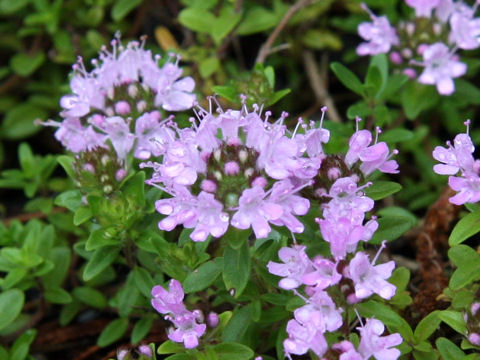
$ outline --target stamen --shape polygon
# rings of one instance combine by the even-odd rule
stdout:
[[[325,106],[321,108],[322,116],[321,114],[320,127],[321,128],[323,127],[323,123],[325,116],[325,114],[328,109],[328,108],[329,107]]]
[[[356,132],[360,131],[359,130],[359,123],[363,120],[358,116],[355,117],[356,127]]]
[[[379,134],[381,134],[382,133],[381,128],[377,126],[375,130],[376,133],[375,140],[374,144],[377,144]]]
[[[466,134],[469,135],[469,130],[471,122],[471,121],[472,120],[468,119],[464,122],[464,126],[465,125],[467,129]]]
[[[386,242],[388,241],[384,240],[383,240],[381,244],[381,246],[379,250],[377,252],[374,258],[371,262],[372,267],[376,262],[376,261],[380,255],[381,251],[386,247]]]
[[[354,308],[354,310],[362,327],[364,327],[364,325],[362,321],[362,319],[358,312],[356,308]]]

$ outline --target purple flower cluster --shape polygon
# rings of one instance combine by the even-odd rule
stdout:
[[[321,127],[309,126],[300,121],[295,132],[290,135],[284,123],[286,112],[274,123],[269,122],[270,113],[266,111],[264,119],[258,107],[250,113],[244,105],[241,111],[233,110],[221,111],[216,115],[201,109],[197,113],[199,124],[193,118],[191,128],[179,129],[174,122],[165,123],[164,136],[156,138],[155,142],[163,154],[161,162],[146,162],[141,166],[153,168],[154,172],[148,183],[159,187],[173,197],[159,200],[155,204],[158,212],[166,216],[159,224],[160,229],[169,231],[181,223],[184,227],[194,229],[190,236],[195,241],[204,241],[209,235],[220,237],[225,233],[230,225],[238,229],[252,228],[257,238],[264,238],[271,232],[271,225],[286,226],[291,232],[301,233],[305,226],[295,217],[307,214],[311,202],[298,194],[301,189],[312,184],[312,178],[317,175],[324,155],[321,144],[329,140],[329,132]],[[304,127],[304,134],[296,133],[299,127]]]
[[[74,73],[70,83],[72,94],[63,96],[60,103],[63,110],[60,114],[63,118],[63,122],[47,121],[44,125],[59,127],[54,136],[68,149],[76,154],[96,148],[112,146],[120,160],[124,161],[130,152],[138,159],[147,159],[152,155],[158,155],[156,146],[152,145],[150,138],[165,136],[160,128],[160,108],[169,111],[178,111],[192,108],[196,96],[192,92],[195,84],[191,77],[181,78],[182,72],[178,65],[179,56],[175,61],[168,60],[163,66],[159,67],[160,56],[153,57],[151,51],[144,49],[144,42],[131,41],[124,47],[117,38],[111,42],[112,50],[108,51],[106,47],[102,48],[99,58],[92,61],[94,68],[88,73],[81,58],[73,67]]]
[[[433,152],[433,157],[443,164],[436,164],[433,169],[437,174],[446,175],[450,175],[448,182],[450,187],[459,193],[449,199],[451,203],[458,205],[469,203],[474,203],[480,201],[480,160],[474,160],[473,153],[475,148],[469,135],[468,130],[470,122],[469,120],[465,123],[467,127],[467,133],[458,134],[454,139],[453,144],[448,140],[447,147],[437,146]],[[453,176],[458,174],[459,172],[461,176]]]
[[[363,8],[368,11],[372,21],[361,23],[358,28],[358,33],[366,42],[360,44],[357,48],[358,55],[375,55],[381,53],[390,53],[390,60],[411,78],[417,78],[417,72],[412,66],[421,66],[423,70],[416,80],[424,84],[436,85],[438,92],[443,95],[451,95],[455,90],[453,79],[464,75],[467,70],[467,65],[459,60],[459,56],[455,53],[458,49],[467,50],[477,49],[480,45],[480,18],[474,17],[479,2],[472,7],[466,5],[463,1],[445,0],[404,0],[410,7],[414,8],[417,19],[411,22],[400,22],[396,28],[392,26],[385,16],[377,17],[363,4]],[[429,20],[422,26],[418,26],[419,20],[423,25],[425,19]]]
[[[278,263],[270,261],[267,265],[269,272],[282,277],[278,285],[285,290],[292,290],[305,301],[305,305],[294,311],[294,318],[288,322],[287,329],[288,337],[284,342],[284,349],[287,355],[292,354],[301,355],[310,350],[321,358],[329,348],[324,333],[338,330],[343,324],[342,314],[345,310],[337,304],[354,304],[374,294],[389,300],[395,295],[396,287],[387,281],[395,266],[393,260],[384,264],[375,265],[378,255],[371,261],[365,252],[356,252],[359,241],[369,241],[379,226],[374,217],[365,222],[365,214],[373,209],[374,201],[366,196],[361,190],[370,183],[358,187],[359,175],[352,175],[336,179],[324,196],[330,200],[322,205],[322,218],[317,220],[323,237],[330,245],[332,259],[318,256],[311,260],[306,253],[306,247],[298,244],[280,249],[278,255],[282,263]],[[367,359],[373,356],[379,359],[397,359],[400,354],[398,350],[389,348],[400,344],[402,340],[399,334],[380,337],[384,330],[384,326],[379,320],[367,319],[366,325],[359,328],[361,339],[357,352],[352,344],[346,341],[333,345],[332,349],[342,352],[341,359]],[[396,173],[398,165],[394,160],[390,160],[389,150],[385,143],[376,141],[371,145],[372,137],[370,132],[357,129],[350,141],[350,147],[345,157],[345,164],[350,168],[357,167],[364,176],[372,173],[375,169],[389,173]],[[344,298],[332,297],[328,290],[333,286],[339,287]],[[298,289],[303,286],[305,296],[301,294]],[[352,258],[349,253],[357,253]]]
[[[181,284],[177,280],[172,279],[169,284],[169,291],[165,290],[162,286],[158,285],[152,288],[152,294],[153,298],[151,302],[156,311],[164,315],[166,319],[172,322],[175,327],[169,330],[168,338],[175,342],[184,343],[185,348],[189,349],[197,347],[199,343],[198,338],[202,336],[206,330],[206,326],[203,322],[203,314],[198,310],[191,312],[186,309],[183,303],[184,293]]]

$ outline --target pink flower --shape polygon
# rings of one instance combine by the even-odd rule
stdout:
[[[191,349],[196,347],[200,344],[198,338],[204,334],[206,330],[206,324],[198,324],[197,321],[198,320],[194,313],[186,311],[184,313],[178,314],[173,317],[165,317],[169,320],[174,324],[176,328],[168,332],[168,338],[175,342],[183,342],[186,349]]]
[[[471,173],[474,163],[474,159],[472,155],[475,149],[473,144],[468,134],[458,134],[454,140],[453,147],[448,141],[447,143],[448,149],[440,146],[435,147],[433,154],[433,158],[445,164],[436,164],[433,169],[437,174],[446,175],[454,175],[461,169],[467,173]]]
[[[395,29],[391,26],[387,17],[383,16],[379,17],[375,15],[362,3],[364,10],[369,11],[370,18],[372,19],[372,23],[366,22],[361,23],[358,27],[358,33],[366,42],[360,44],[357,48],[357,54],[361,56],[368,55],[375,55],[381,53],[388,53],[393,45],[399,45],[399,40]]]
[[[152,288],[152,294],[153,298],[151,301],[152,305],[155,309],[157,311],[162,314],[173,313],[171,314],[181,313],[187,310],[186,309],[183,303],[184,294],[182,286],[176,279],[172,279],[169,284],[169,291],[165,290],[162,286],[158,285]]]
[[[322,332],[310,323],[302,324],[293,318],[287,325],[287,332],[289,336],[283,343],[285,353],[290,354],[301,355],[307,353],[310,348],[317,356],[321,357],[328,349],[328,344]]]
[[[246,229],[251,226],[257,238],[262,238],[267,237],[271,230],[271,228],[267,221],[279,219],[283,213],[283,208],[279,205],[265,198],[265,191],[259,187],[256,187],[244,190],[239,200],[239,210],[232,216],[231,224],[238,229]]]
[[[437,43],[430,45],[423,54],[423,65],[425,66],[424,70],[418,79],[419,83],[436,85],[438,92],[443,95],[449,95],[453,93],[456,88],[452,79],[464,75],[467,69],[467,65],[455,59],[445,44],[438,42]]]
[[[454,44],[461,49],[470,50],[477,49],[480,45],[480,18],[473,18],[467,14],[463,12],[455,12],[450,18],[450,32],[449,41]]]
[[[358,252],[347,267],[346,276],[353,280],[355,291],[355,296],[360,299],[366,298],[375,293],[385,299],[390,299],[395,295],[396,287],[385,280],[390,277],[395,266],[394,260],[383,264],[374,266],[369,260],[368,255],[362,252]]]
[[[381,337],[380,335],[384,333],[385,325],[379,320],[370,318],[366,320],[365,325],[357,328],[359,330],[361,337],[358,349],[361,355],[366,359],[370,358],[372,356],[377,360],[397,360],[401,353],[399,349],[392,349],[390,348],[401,344],[403,340],[400,334],[397,333]]]
[[[440,3],[441,0],[405,0],[407,4],[415,9],[416,16],[419,17],[430,17],[431,13],[431,11],[437,7]]]
[[[312,271],[312,265],[310,260],[305,252],[306,246],[294,245],[292,248],[288,247],[284,247],[279,250],[278,255],[283,264],[270,261],[267,265],[268,271],[272,274],[284,277],[279,283],[280,287],[286,290],[291,290],[297,288],[302,285],[302,278],[305,273]]]

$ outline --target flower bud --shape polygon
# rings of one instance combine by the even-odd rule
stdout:
[[[471,333],[470,335],[469,333],[468,339],[471,344],[476,346],[480,346],[480,334],[476,333]]]
[[[214,328],[218,326],[219,322],[219,317],[217,313],[213,312],[211,312],[210,314],[209,312],[207,319],[207,323],[209,327]]]
[[[236,175],[239,173],[240,169],[239,165],[237,162],[233,161],[230,161],[226,163],[224,167],[224,170],[227,175]]]
[[[151,347],[147,345],[142,345],[138,347],[138,352],[142,355],[148,358],[151,358],[153,355]]]
[[[131,112],[131,108],[128,102],[124,101],[120,101],[115,104],[115,110],[117,114],[124,115],[125,115]]]

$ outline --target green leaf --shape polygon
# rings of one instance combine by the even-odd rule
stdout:
[[[23,307],[24,303],[25,297],[23,292],[17,289],[11,289],[0,293],[0,330],[5,328],[13,322],[17,317],[20,313]]]
[[[165,359],[166,360],[196,360],[197,358],[192,355],[185,353],[179,353],[170,356]],[[198,359],[198,360],[202,359],[200,358]]]
[[[376,98],[378,94],[381,94],[382,88],[382,76],[380,72],[380,69],[376,66],[369,66],[366,77],[364,88],[365,92],[372,98]]]
[[[414,334],[415,339],[419,342],[428,339],[438,328],[441,322],[441,320],[438,315],[440,311],[437,310],[432,312],[426,316],[420,321],[415,329]]]
[[[78,300],[74,299],[72,299],[74,300],[70,303],[63,306],[60,312],[59,320],[60,326],[64,326],[71,322],[79,312],[82,308],[83,306]]]
[[[377,201],[395,193],[401,190],[402,186],[396,182],[386,181],[375,181],[370,187],[365,188],[365,194],[373,200]]]
[[[364,118],[368,117],[371,113],[371,109],[367,103],[362,100],[355,103],[348,107],[347,112],[347,116],[349,119],[353,119],[358,116],[362,118]]]
[[[187,276],[183,283],[183,288],[186,294],[196,292],[203,290],[210,286],[216,279],[222,271],[223,265],[223,258],[217,258],[214,260],[208,261],[200,266],[195,270],[187,275]]]
[[[388,280],[390,283],[394,284],[397,288],[397,292],[405,290],[409,282],[410,278],[410,272],[407,268],[403,267],[400,267],[396,268],[392,275]]]
[[[86,244],[85,249],[88,251],[96,250],[108,246],[108,247],[117,245],[121,242],[116,235],[117,232],[114,226],[109,227],[97,229],[91,232]]]
[[[38,53],[30,55],[29,54],[21,53],[14,55],[10,60],[10,65],[13,71],[17,74],[23,77],[29,76],[35,72],[43,63],[45,60],[45,56],[42,52],[38,52]]]
[[[31,0],[1,0],[0,3],[0,12],[4,14],[12,14],[19,11],[20,10],[28,4]]]
[[[138,289],[146,298],[150,298],[151,296],[151,290],[155,284],[155,283],[152,277],[148,271],[142,267],[136,266],[133,271],[134,281]]]
[[[37,329],[28,329],[17,339],[10,350],[10,355],[9,360],[22,360],[26,359],[29,352],[30,346],[34,340],[37,334]]]
[[[74,211],[82,205],[82,193],[78,190],[68,190],[58,195],[55,199],[55,205],[64,207],[70,210],[70,211]]]
[[[216,19],[214,23],[210,33],[214,40],[215,44],[219,45],[224,38],[237,26],[242,17],[242,12],[235,12],[233,8],[223,7],[220,14]]]
[[[455,226],[450,235],[449,240],[449,245],[452,247],[461,243],[472,236],[479,232],[480,232],[480,211],[476,211],[468,214],[459,221]]]
[[[136,323],[132,331],[131,336],[131,342],[134,346],[135,345],[142,341],[149,332],[153,324],[153,318],[149,317],[144,317],[139,320]]]
[[[216,20],[215,16],[207,10],[198,8],[187,8],[182,10],[179,14],[178,19],[180,23],[191,30],[199,32],[207,33],[211,33],[213,25]]]
[[[413,333],[408,323],[398,314],[394,311],[388,306],[373,300],[368,301],[363,303],[358,304],[357,308],[360,314],[365,317],[374,317],[382,321],[387,327],[391,332],[399,332],[405,340],[409,342],[413,340]]]
[[[157,348],[157,354],[161,355],[165,354],[169,354],[182,352],[186,350],[185,349],[183,345],[179,343],[174,342],[170,340],[168,340],[164,342]]]
[[[138,205],[143,206],[145,202],[145,173],[141,170],[128,180],[122,187],[122,189],[125,195],[134,198]]]
[[[378,244],[385,240],[390,241],[395,240],[415,225],[412,221],[411,217],[403,216],[385,216],[378,219],[379,227],[369,242],[373,244]]]
[[[141,4],[142,0],[120,0],[116,1],[111,11],[111,15],[114,21],[117,22],[121,20],[125,17],[133,10],[138,6]]]
[[[62,284],[66,277],[68,273],[69,268],[71,259],[71,252],[69,247],[65,246],[58,246],[48,251],[48,259],[54,263],[55,267],[48,273],[42,276],[42,281],[46,288],[51,288],[58,287]]]
[[[472,282],[480,279],[480,255],[475,250],[468,246],[464,245],[456,245],[448,251],[448,256],[457,267],[458,267],[450,278],[449,287],[453,290],[458,290]]]
[[[406,129],[400,128],[395,128],[397,129],[393,129],[385,131],[381,136],[381,140],[389,144],[408,141],[414,138],[414,133],[411,131]]]
[[[332,70],[340,81],[341,81],[343,85],[354,92],[359,95],[364,96],[364,88],[361,82],[356,75],[343,65],[338,62],[334,62],[330,66]]]
[[[218,58],[216,57],[210,57],[203,59],[199,64],[199,70],[200,74],[204,79],[209,77],[217,71],[220,67],[220,62]]]
[[[260,6],[253,6],[248,10],[243,19],[236,30],[237,35],[249,35],[264,31],[273,28],[277,23],[280,19],[275,13],[264,8]]]
[[[63,289],[59,287],[55,288],[47,289],[44,293],[44,295],[45,299],[52,303],[59,304],[67,304],[71,302],[72,298],[68,292]]]
[[[230,246],[226,246],[224,253],[223,280],[228,291],[234,290],[236,299],[242,293],[246,286],[249,279],[251,264],[248,242],[244,242],[243,246],[237,249],[235,249]]]
[[[244,244],[248,242],[248,239],[251,234],[251,230],[243,230],[237,229],[231,226],[223,237],[228,240],[227,241],[230,247],[234,248],[232,249],[237,249],[241,248]]]
[[[97,290],[90,287],[84,286],[74,288],[72,294],[73,292],[74,297],[81,301],[81,302],[94,308],[101,309],[105,308],[107,305],[107,299],[102,293]]]
[[[8,272],[8,274],[5,278],[0,280],[0,285],[3,290],[7,290],[11,288],[21,281],[27,274],[28,270],[24,268],[13,268],[12,270]]]
[[[233,342],[240,341],[243,336],[246,332],[249,325],[252,321],[252,308],[251,304],[235,310],[232,317],[225,327],[222,333],[222,342]]]
[[[57,157],[57,161],[63,168],[67,174],[71,179],[75,179],[75,173],[73,169],[73,167],[74,159],[70,156],[65,155],[61,155]]]
[[[269,97],[267,102],[267,106],[270,106],[274,104],[291,92],[291,89],[285,89],[274,92],[271,97]]]
[[[5,116],[1,127],[0,136],[3,138],[11,140],[15,140],[28,137],[41,130],[40,126],[35,125],[34,121],[38,119],[44,119],[48,116],[45,110],[33,104],[27,102],[16,106],[8,111]]]
[[[232,102],[238,102],[239,98],[238,99],[238,94],[235,87],[231,86],[213,86],[213,91],[221,97],[222,97]]]
[[[90,208],[85,206],[82,206],[77,208],[74,214],[73,222],[75,226],[78,226],[89,220],[92,216],[92,212]]]
[[[338,35],[333,32],[329,31],[325,29],[309,29],[302,35],[301,40],[304,45],[309,47],[313,49],[331,49],[337,51],[342,48],[342,43],[341,39]]]
[[[34,177],[37,169],[36,167],[35,160],[33,153],[28,143],[22,142],[18,149],[18,154],[20,165],[26,177],[30,178]]]
[[[106,246],[96,250],[93,255],[88,262],[84,270],[83,277],[84,281],[90,280],[99,274],[115,261],[121,248],[114,246]]]
[[[129,324],[128,318],[118,318],[109,323],[104,329],[97,340],[97,345],[100,347],[105,347],[113,343],[118,340],[123,336],[127,329]]]
[[[462,313],[458,311],[447,310],[443,310],[438,313],[438,317],[457,332],[466,336],[467,330],[464,318]]]
[[[429,109],[433,108],[438,101],[439,97],[435,88],[436,87],[421,84],[415,81],[409,81],[404,90],[401,94],[401,102],[404,109],[406,115],[408,119],[413,120],[423,111]]]
[[[217,355],[219,360],[248,360],[253,357],[254,353],[250,348],[244,345],[238,343],[228,342],[224,342],[214,346],[213,348]]]
[[[452,342],[445,338],[441,337],[436,340],[436,344],[437,348],[440,353],[442,360],[455,360],[464,359],[465,355],[465,353]]]

